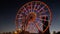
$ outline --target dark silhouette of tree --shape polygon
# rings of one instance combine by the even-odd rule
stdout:
[[[54,32],[53,30],[53,34],[56,34],[55,30]]]
[[[60,34],[60,31],[56,33],[56,34]]]

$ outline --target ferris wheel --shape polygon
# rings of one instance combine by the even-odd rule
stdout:
[[[50,9],[44,2],[38,1],[32,1],[30,2],[29,2],[23,5],[18,11],[17,16],[16,14],[16,19],[15,23],[16,25],[16,29],[20,29],[19,28],[25,31],[27,31],[31,33],[38,33],[38,31],[45,32],[49,27],[51,23],[52,18],[52,14]],[[48,21],[48,25],[47,26],[41,21]],[[43,26],[46,27],[43,31]],[[48,17],[48,20],[44,19],[47,17]],[[44,17],[44,18],[43,19],[43,17]]]

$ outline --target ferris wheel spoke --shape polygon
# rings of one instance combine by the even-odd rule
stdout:
[[[39,28],[38,23],[35,23],[36,26],[39,31],[40,31],[40,26]]]
[[[23,18],[19,18],[17,19],[21,19]]]
[[[24,14],[27,15],[29,12],[29,10],[25,8],[25,10]]]
[[[38,25],[41,27],[43,27],[43,24],[45,26],[43,23],[38,21]]]
[[[40,5],[37,6],[37,12],[40,7]]]
[[[45,6],[41,7],[38,11],[39,12],[45,8]]]
[[[34,6],[34,10],[35,9],[37,5],[36,6],[37,2]]]
[[[40,9],[41,5],[41,3],[37,3],[37,11]]]
[[[33,4],[32,6],[32,1],[31,4],[31,13],[33,9],[32,8]]]
[[[48,12],[48,10],[44,10],[44,8],[40,13],[42,14]]]
[[[39,16],[40,18],[46,16],[50,17],[50,15],[44,14]]]
[[[30,23],[28,22],[25,27],[26,30],[28,28]]]
[[[25,12],[28,12],[26,8],[24,7]]]

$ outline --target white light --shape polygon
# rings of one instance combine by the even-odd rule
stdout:
[[[16,34],[17,34],[17,31],[13,32]]]

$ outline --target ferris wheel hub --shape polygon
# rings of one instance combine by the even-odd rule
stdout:
[[[36,13],[34,12],[30,12],[28,15],[28,21],[31,22],[35,21],[36,17]]]

